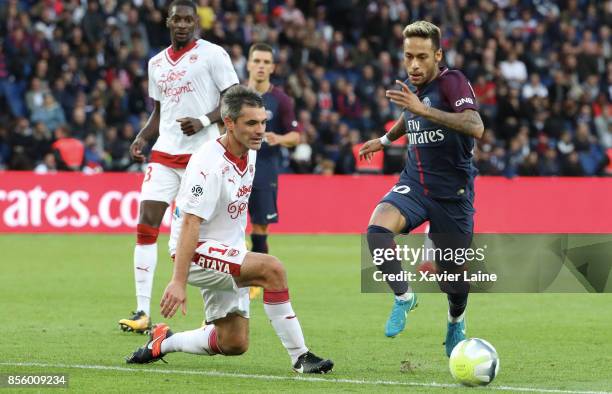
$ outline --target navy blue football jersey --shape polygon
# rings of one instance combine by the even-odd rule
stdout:
[[[299,131],[294,109],[293,101],[279,88],[272,86],[263,96],[267,117],[266,131],[282,135],[294,130]],[[261,148],[258,152],[256,164],[256,172],[253,187],[258,189],[267,188],[274,188],[277,186],[278,174],[280,170],[281,160],[281,145],[270,146],[265,140]]]
[[[474,138],[460,133],[420,116],[416,116],[408,111],[403,112],[408,140],[408,152],[406,166],[400,177],[400,183],[407,184],[432,198],[454,200],[473,197],[473,179],[477,172],[473,164]],[[441,68],[437,78],[414,92],[425,105],[447,112],[461,112],[468,109],[477,110],[478,106],[474,92],[465,76],[460,71]]]

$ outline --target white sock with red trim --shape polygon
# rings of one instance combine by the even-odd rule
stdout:
[[[272,325],[283,345],[287,350],[292,361],[292,365],[296,363],[298,357],[307,352],[308,348],[305,346],[305,342],[301,327],[290,303],[288,289],[276,291],[264,290],[263,298],[264,300],[264,309]]]
[[[154,277],[155,270],[157,262],[157,243],[146,245],[136,245],[134,252],[134,273],[136,293],[137,303],[137,311],[143,311],[148,315],[150,315],[150,302]]]
[[[162,354],[174,352],[182,352],[203,355],[210,355],[221,354],[218,343],[216,327],[213,325],[207,325],[206,327],[193,330],[176,333],[162,342],[161,347]]]

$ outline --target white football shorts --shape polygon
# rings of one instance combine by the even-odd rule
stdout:
[[[185,169],[175,168],[171,168],[159,163],[149,163],[145,172],[145,176],[142,185],[140,196],[140,202],[148,200],[166,202],[169,206],[175,198],[179,190],[180,185]]]
[[[204,308],[207,324],[224,317],[231,313],[235,313],[248,319],[250,310],[249,287],[239,288],[236,284],[234,277],[239,275],[240,268],[248,251],[245,245],[237,247],[231,247],[213,240],[203,240],[198,247],[189,271],[188,280],[189,284],[200,288],[204,303]]]

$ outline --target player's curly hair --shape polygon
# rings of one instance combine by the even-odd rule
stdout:
[[[224,120],[227,116],[235,122],[241,114],[242,107],[246,106],[258,108],[264,107],[264,102],[261,96],[254,90],[241,85],[234,85],[226,91],[221,100],[221,116]]]
[[[441,46],[441,32],[439,28],[435,25],[427,21],[421,20],[410,24],[405,27],[403,31],[403,36],[406,38],[414,37],[418,37],[431,40],[436,52]]]

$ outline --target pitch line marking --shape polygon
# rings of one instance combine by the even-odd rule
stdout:
[[[366,380],[335,378],[325,378],[309,376],[286,376],[234,373],[208,370],[204,371],[199,371],[152,368],[143,369],[114,366],[94,365],[72,364],[53,364],[33,362],[0,362],[0,366],[25,367],[60,368],[109,371],[154,373],[157,374],[176,374],[221,377],[234,378],[267,380],[312,382],[335,383],[403,386],[441,388],[460,388],[464,386],[456,384],[437,383],[388,381],[384,380]],[[525,387],[499,386],[487,386],[486,390],[530,392],[545,393],[568,394],[612,394],[612,392],[598,391],[572,390],[552,389]]]

